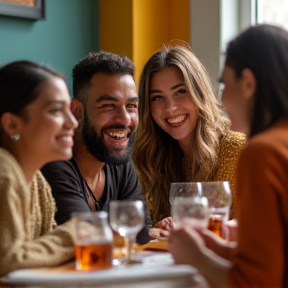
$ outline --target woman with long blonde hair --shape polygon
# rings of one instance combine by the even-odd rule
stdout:
[[[151,56],[144,68],[140,79],[139,92],[140,109],[139,114],[139,123],[133,157],[136,168],[140,181],[142,191],[145,195],[154,224],[166,217],[170,217],[169,189],[172,182],[193,181],[210,181],[225,180],[229,181],[233,192],[235,187],[235,171],[239,155],[245,142],[244,134],[230,131],[230,121],[221,107],[212,90],[210,82],[204,67],[188,47],[181,45],[165,47]],[[232,207],[230,216],[234,217],[234,207]]]

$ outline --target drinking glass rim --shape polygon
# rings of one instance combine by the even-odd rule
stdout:
[[[142,203],[142,204],[144,207],[143,202],[142,200],[131,200],[133,199],[129,200],[129,199],[127,200],[117,200],[109,201],[109,206],[112,205],[112,206],[117,203],[128,204],[135,203],[139,202],[137,203]]]
[[[230,184],[231,183],[227,180],[223,181],[206,181],[190,182],[173,182],[172,181],[171,186],[175,184],[187,185],[196,184],[204,184],[202,183],[209,185],[215,184],[226,183]]]

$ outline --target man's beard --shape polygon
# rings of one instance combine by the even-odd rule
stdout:
[[[132,127],[127,128],[127,126],[119,124],[109,126],[104,129],[100,130],[100,135],[97,134],[93,126],[89,122],[86,112],[84,110],[84,120],[82,134],[82,138],[90,154],[102,162],[104,162],[107,164],[117,165],[126,164],[130,160],[132,152],[135,135],[135,130],[133,131]],[[129,134],[129,139],[128,144],[126,148],[117,149],[110,150],[105,144],[104,135],[104,130],[109,129],[114,129],[128,129],[132,131],[130,135]],[[124,153],[122,151],[125,149]]]

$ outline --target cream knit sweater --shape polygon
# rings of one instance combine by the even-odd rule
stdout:
[[[34,176],[29,186],[27,185],[22,171],[16,160],[7,150],[0,148],[0,277],[16,269],[58,265],[71,259],[74,257],[74,248],[72,238],[72,221],[56,228],[54,220],[55,205],[51,193],[49,185],[39,171]]]

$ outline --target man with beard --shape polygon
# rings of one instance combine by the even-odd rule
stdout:
[[[55,218],[57,223],[61,224],[69,220],[72,212],[83,212],[103,210],[108,211],[110,201],[132,199],[145,201],[140,191],[138,181],[131,158],[133,143],[138,122],[138,99],[135,84],[133,77],[134,71],[134,65],[127,57],[105,52],[91,52],[73,68],[73,87],[74,97],[71,103],[71,109],[79,124],[74,136],[73,158],[68,161],[60,161],[49,163],[42,168],[42,172],[52,187],[52,193],[55,199],[57,208]],[[146,227],[137,235],[137,242],[142,244],[147,242],[151,239],[148,233],[148,228],[152,223],[146,208]],[[51,113],[61,113],[60,109]],[[55,139],[61,141],[65,144],[65,139]]]

